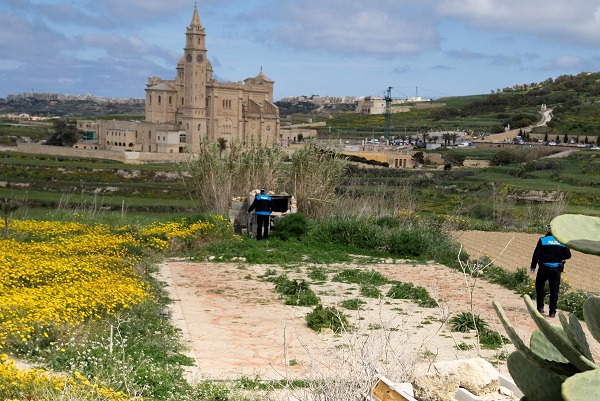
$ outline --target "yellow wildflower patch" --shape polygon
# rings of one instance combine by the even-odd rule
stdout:
[[[73,376],[66,378],[61,375],[54,374],[42,369],[24,369],[17,367],[13,360],[3,353],[0,357],[0,393],[5,399],[16,400],[32,399],[35,394],[43,393],[47,397],[52,395],[52,399],[57,399],[62,395],[68,394],[73,397],[68,399],[101,399],[107,401],[128,401],[133,399],[122,392],[114,390],[96,382],[92,382],[76,371]],[[78,395],[85,395],[85,398],[79,398]]]

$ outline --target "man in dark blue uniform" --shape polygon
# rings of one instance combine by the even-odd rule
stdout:
[[[257,240],[268,239],[268,235],[271,211],[272,211],[272,200],[270,196],[266,193],[266,189],[260,189],[260,194],[256,195],[253,202],[248,209],[248,213],[255,209],[255,213],[258,227],[256,236]]]
[[[547,234],[539,239],[534,251],[530,267],[532,274],[538,264],[539,268],[535,282],[536,292],[537,308],[540,313],[544,313],[544,299],[545,293],[544,289],[546,281],[548,281],[550,290],[549,309],[549,317],[555,317],[558,299],[561,275],[564,269],[564,260],[571,258],[571,253],[569,249],[558,241],[551,233],[550,225],[547,225]]]

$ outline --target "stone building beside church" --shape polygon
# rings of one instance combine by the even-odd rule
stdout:
[[[121,151],[172,153],[183,153],[197,150],[205,137],[214,142],[223,137],[228,144],[237,141],[247,144],[260,142],[264,144],[277,143],[280,139],[280,128],[279,111],[273,100],[274,81],[268,78],[262,71],[255,77],[236,82],[220,82],[213,78],[213,70],[207,55],[205,30],[201,24],[196,5],[190,24],[185,33],[186,40],[183,54],[176,67],[175,79],[167,80],[156,77],[150,77],[146,86],[146,121],[78,120],[78,128],[87,133],[87,139],[75,145],[76,148]]]

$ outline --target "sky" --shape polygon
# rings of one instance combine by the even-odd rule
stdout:
[[[535,83],[563,75],[600,71],[600,0],[353,0],[198,0],[197,5],[202,25],[205,29],[208,55],[218,80],[238,82],[262,72],[275,81],[274,100],[296,96],[383,96],[390,86],[393,98],[419,97],[428,98],[482,94],[521,84]],[[1,0],[0,5],[0,98],[12,93],[41,92],[72,94],[92,94],[104,97],[143,98],[148,77],[174,79],[176,64],[183,54],[186,27],[190,24],[196,1],[191,0]]]

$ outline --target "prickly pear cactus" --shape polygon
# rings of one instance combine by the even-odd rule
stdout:
[[[565,214],[556,217],[551,222],[551,227],[552,233],[556,239],[569,248],[588,254],[600,255],[600,217],[596,217],[576,214]]]
[[[567,318],[562,312],[558,313],[561,326],[551,325],[537,310],[530,298],[525,294],[525,303],[530,314],[539,329],[534,332],[530,341],[530,348],[519,338],[499,303],[493,302],[496,312],[517,350],[508,357],[507,363],[510,373],[527,400],[546,401],[553,400],[576,401],[600,401],[600,367],[593,359],[585,334],[577,317],[571,314]],[[561,215],[551,221],[552,234],[562,243],[568,247],[589,254],[600,255],[600,218],[581,215]],[[585,321],[590,332],[595,339],[600,343],[600,296],[591,296],[585,302],[583,308]],[[542,389],[538,383],[544,383]]]

